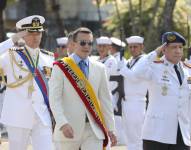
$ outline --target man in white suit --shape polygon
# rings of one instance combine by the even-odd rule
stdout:
[[[34,150],[52,150],[52,132],[50,115],[49,110],[47,91],[47,82],[46,77],[48,78],[50,75],[50,68],[54,59],[53,56],[48,55],[49,53],[39,48],[40,43],[43,29],[43,25],[45,21],[44,17],[38,15],[34,15],[22,19],[16,23],[16,27],[20,30],[25,30],[27,33],[23,38],[26,44],[24,47],[14,47],[7,51],[3,53],[0,57],[0,70],[1,75],[7,74],[7,81],[6,85],[7,87],[5,94],[1,117],[0,122],[7,126],[6,127],[8,132],[9,150],[26,150],[30,139],[32,140],[32,145]]]
[[[191,67],[181,61],[183,54],[183,47],[185,44],[185,40],[183,36],[176,32],[166,32],[162,38],[162,42],[167,43],[163,51],[164,56],[160,59],[162,60],[151,62],[147,59],[140,64],[134,72],[134,75],[141,79],[146,79],[149,83],[149,103],[143,127],[142,135],[143,141],[143,150],[189,150],[191,145],[191,114],[190,116],[191,108]],[[129,71],[122,68],[121,72],[125,74]]]
[[[56,125],[54,133],[54,139],[56,150],[79,150],[80,147],[83,150],[102,150],[104,141],[107,137],[103,131],[97,123],[96,118],[94,118],[91,112],[95,110],[89,111],[89,105],[84,105],[85,99],[78,93],[88,90],[86,87],[90,84],[97,99],[93,102],[98,102],[100,105],[100,111],[103,115],[105,122],[105,126],[108,131],[108,135],[110,138],[112,145],[116,145],[116,139],[114,133],[114,118],[112,108],[112,104],[110,95],[108,87],[108,80],[106,75],[106,71],[104,65],[98,62],[92,60],[88,57],[91,51],[93,42],[93,36],[91,31],[87,28],[79,28],[73,32],[73,39],[75,48],[74,53],[67,58],[63,59],[61,66],[58,65],[61,63],[57,62],[54,66],[50,80],[50,105],[54,116],[56,121]],[[65,60],[70,60],[76,68],[71,70],[68,72],[75,78],[79,76],[79,80],[81,84],[77,84],[77,86],[74,86],[75,83],[71,81],[67,74],[62,67],[62,64],[70,64]],[[80,79],[80,75],[86,79]],[[94,107],[93,103],[89,104]],[[74,75],[76,69],[77,74]],[[84,66],[82,68],[82,61]],[[70,67],[71,65],[67,65]]]

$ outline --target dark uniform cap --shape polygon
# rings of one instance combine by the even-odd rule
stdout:
[[[162,44],[166,42],[168,43],[166,44],[171,43],[182,43],[184,46],[186,43],[186,41],[184,37],[178,33],[174,31],[170,32],[165,32],[162,36]]]
[[[32,15],[34,16],[31,16],[24,18],[20,20],[16,23],[16,27],[20,30],[25,30],[31,32],[40,32],[44,31],[43,26],[44,21],[45,23],[45,18],[42,16],[36,15]]]

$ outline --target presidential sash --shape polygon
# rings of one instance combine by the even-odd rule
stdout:
[[[105,138],[103,142],[103,147],[106,147],[108,143],[108,138],[107,131],[105,125],[104,118],[100,108],[100,104],[91,85],[83,73],[80,69],[70,57],[66,57],[61,60],[54,62],[54,65],[57,65],[63,72],[74,88],[80,97],[85,106],[97,124],[103,132],[105,137]]]
[[[37,57],[36,63],[34,63],[27,49],[26,48],[23,50],[18,50],[16,51],[23,60],[25,63],[27,67],[30,71],[36,82],[43,96],[44,100],[45,103],[50,113],[51,116],[52,126],[54,130],[55,123],[54,116],[53,118],[52,112],[50,108],[48,96],[48,82],[44,75],[38,66],[39,54]]]

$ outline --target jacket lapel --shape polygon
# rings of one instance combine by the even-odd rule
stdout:
[[[93,83],[93,80],[95,80],[96,75],[94,71],[96,69],[92,68],[95,66],[91,63],[93,62],[89,59],[89,74],[88,79],[91,84]],[[93,76],[94,78],[95,79],[92,78]]]
[[[189,76],[189,73],[187,69],[185,69],[185,66],[184,68],[183,63],[181,63],[181,67],[183,72],[183,78],[184,76],[183,80],[183,84],[187,84],[187,80]]]
[[[168,67],[170,71],[169,72],[170,75],[176,80],[177,84],[179,84],[180,86],[179,80],[175,71],[172,65],[168,64]]]

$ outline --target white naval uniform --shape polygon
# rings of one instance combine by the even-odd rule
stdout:
[[[117,142],[118,145],[125,145],[126,141],[126,138],[123,125],[122,122],[122,117],[117,115],[114,115],[115,119],[116,130]],[[117,93],[113,95],[113,106],[115,110],[117,107],[118,93]],[[121,62],[120,57],[120,52],[117,52],[114,54],[113,55],[117,61],[118,64],[120,60]],[[112,83],[113,88],[114,90],[117,86],[117,84],[115,81],[114,83]],[[125,58],[124,57],[122,58],[125,64],[125,66],[127,62]],[[117,75],[119,75],[118,71],[116,74]]]
[[[124,127],[126,138],[127,139],[126,144],[128,150],[143,150],[143,143],[141,137],[142,129],[144,121],[145,114],[146,108],[146,96],[148,88],[148,82],[139,78],[137,78],[126,71],[127,70],[130,72],[134,72],[145,59],[149,59],[151,61],[155,60],[157,56],[157,55],[156,51],[152,52],[147,55],[143,54],[134,59],[132,58],[128,59],[127,61],[127,65],[122,68],[120,72],[120,74],[124,77],[125,97],[125,101],[122,102],[122,119]]]
[[[111,55],[108,56],[102,59],[98,58],[100,59],[97,60],[105,65],[108,79],[108,81],[111,75],[115,75],[117,72],[117,62],[115,58]],[[113,97],[111,91],[112,93],[112,89],[113,90],[115,89],[113,88],[115,84],[114,82],[109,81],[109,88],[112,99],[113,102]],[[111,149],[109,143],[107,147],[106,146],[106,150],[110,150]]]
[[[51,122],[50,115],[46,105],[42,94],[36,82],[33,77],[33,84],[35,90],[30,98],[28,95],[28,88],[31,83],[31,80],[16,88],[7,88],[5,94],[3,107],[0,122],[6,125],[8,131],[9,139],[10,150],[25,150],[28,143],[29,138],[31,135],[33,148],[35,150],[43,150],[41,149],[51,150],[52,145],[52,141]],[[5,74],[7,74],[8,84],[16,81],[14,77],[12,68],[11,59],[9,55],[9,51],[7,51],[0,56],[0,67],[3,68]],[[39,50],[39,61],[38,65],[42,71],[43,66],[52,67],[53,57],[45,54],[41,52],[38,48],[34,49],[27,47],[31,56],[36,58]],[[13,65],[16,76],[20,76],[21,78],[25,77],[28,73],[23,71],[18,67],[14,63]],[[28,69],[24,62],[18,54],[14,50],[13,52],[16,60],[22,67]]]
[[[122,119],[124,127],[126,138],[126,145],[128,150],[143,150],[143,145],[141,137],[141,133],[144,120],[145,113],[146,107],[146,94],[148,89],[148,85],[146,81],[139,79],[135,78],[128,77],[130,76],[125,76],[122,74],[124,78],[125,100],[122,103]],[[129,68],[132,72],[138,66],[141,61],[145,56],[144,55],[140,55],[137,59],[134,59],[130,58],[127,63],[129,66]]]
[[[108,56],[102,59],[99,59],[97,60],[105,65],[108,79],[109,79],[111,75],[116,75],[117,71],[117,60],[111,55]],[[114,88],[113,89],[113,84],[116,84],[112,82],[109,82],[109,88],[111,92]]]
[[[14,46],[14,44],[12,40],[13,39],[9,39],[0,43],[0,55],[7,51],[7,49],[8,49]],[[5,91],[1,91],[0,94],[0,115],[2,111],[2,109],[4,96],[5,92],[4,94]],[[0,89],[4,88],[5,84],[4,86],[4,83],[0,83]]]
[[[14,46],[14,44],[12,40],[13,39],[9,39],[0,43],[0,55],[7,51],[7,49],[8,49]],[[0,115],[1,115],[3,104],[4,97],[5,93],[5,89],[4,91],[1,91],[0,94]],[[5,133],[6,131],[5,130],[5,126],[4,128],[3,124],[0,123],[0,137],[1,139],[1,134]],[[1,86],[0,88],[2,89],[3,88],[4,90],[4,85],[5,84],[1,83],[0,82]]]
[[[142,134],[142,138],[146,140],[150,140],[168,144],[176,144],[178,125],[179,124],[183,139],[184,143],[188,146],[191,146],[191,86],[191,68],[186,67],[181,61],[178,65],[181,71],[182,79],[183,82],[181,86],[180,84],[172,63],[168,62],[164,56],[163,61],[160,61],[151,63],[145,60],[133,74],[139,78],[148,80],[149,84],[149,103],[144,123],[143,128]]]

